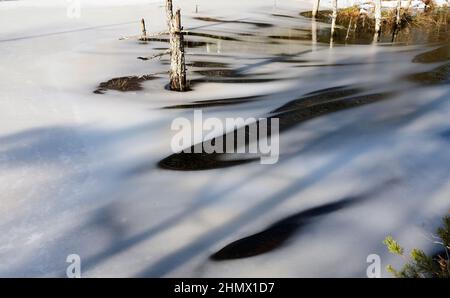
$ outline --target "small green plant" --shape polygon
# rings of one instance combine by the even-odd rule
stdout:
[[[418,249],[414,249],[410,252],[409,256],[405,256],[405,249],[391,236],[387,236],[383,242],[391,253],[397,255],[404,257],[406,261],[406,263],[401,270],[397,270],[390,265],[387,266],[387,271],[399,278],[450,278],[450,259],[449,255],[450,245],[450,215],[443,218],[443,226],[437,230],[437,237],[439,240],[434,242],[443,246],[444,252],[433,257],[428,255],[422,250]]]
[[[403,255],[404,251],[404,249],[394,240],[392,236],[388,235],[390,236],[387,236],[383,243],[385,244],[388,249],[392,254]]]

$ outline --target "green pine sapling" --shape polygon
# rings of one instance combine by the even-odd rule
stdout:
[[[401,270],[396,270],[390,265],[387,266],[387,271],[399,278],[450,278],[450,219],[450,215],[443,218],[443,226],[437,230],[437,235],[440,240],[436,242],[444,247],[444,253],[434,257],[429,256],[423,251],[418,249],[414,249],[410,252],[409,256],[405,256],[403,247],[398,242],[394,240],[392,236],[387,236],[383,242],[391,253],[404,257],[406,259],[406,263]]]

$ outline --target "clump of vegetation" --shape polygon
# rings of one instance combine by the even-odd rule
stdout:
[[[359,7],[355,6],[350,6],[352,7],[349,7],[341,9],[338,10],[338,19],[339,17],[344,18],[350,18],[359,17],[360,15],[360,11]]]
[[[383,243],[384,243],[390,252],[396,255],[402,256],[407,262],[401,270],[396,270],[390,265],[387,266],[387,271],[399,278],[450,278],[450,259],[449,255],[450,245],[450,215],[443,218],[443,226],[437,230],[437,237],[439,240],[435,242],[443,246],[443,252],[440,253],[434,256],[427,255],[423,250],[417,249],[413,249],[407,257],[404,248],[390,236],[386,237]]]
[[[401,8],[400,15],[400,23],[397,25],[396,13],[396,9],[383,9],[382,13],[381,32],[380,41],[393,41],[406,43],[419,42],[433,42],[448,41],[449,36],[448,27],[450,20],[450,9],[447,7],[438,7],[430,4],[426,10],[408,9]],[[375,19],[372,12],[362,12],[358,6],[353,6],[338,10],[336,21],[337,27],[335,33],[335,39],[337,42],[356,43],[371,43],[375,32]],[[323,22],[331,23],[332,13],[329,9],[318,12],[316,19]],[[312,12],[305,12],[300,14],[308,18],[312,16]]]

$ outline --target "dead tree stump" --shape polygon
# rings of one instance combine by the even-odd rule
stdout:
[[[147,38],[147,34],[145,21],[143,17],[141,20],[141,29],[142,33],[141,35],[141,39],[144,40]]]
[[[185,52],[184,49],[184,36],[182,30],[183,30],[181,22],[181,13],[179,8],[174,15],[173,11],[172,0],[166,0],[166,11],[169,31],[170,39],[170,49],[171,63],[169,75],[170,77],[170,90],[183,92],[189,89],[186,78]]]

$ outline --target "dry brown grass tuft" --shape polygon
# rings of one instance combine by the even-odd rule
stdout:
[[[142,76],[135,76],[121,77],[112,79],[105,82],[100,83],[98,89],[94,91],[94,93],[101,94],[108,90],[113,90],[125,92],[130,91],[137,91],[142,90],[141,82],[142,82],[154,79],[156,77],[149,75],[144,75]]]

